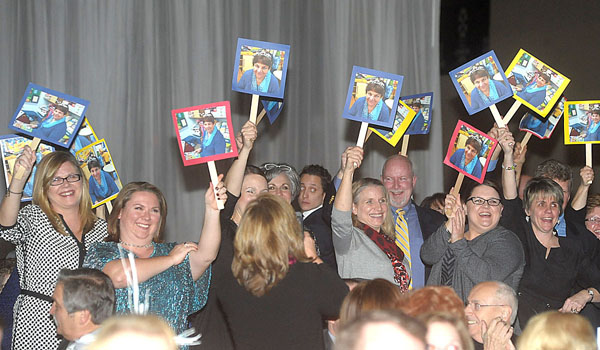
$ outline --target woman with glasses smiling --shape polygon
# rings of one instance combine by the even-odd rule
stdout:
[[[78,163],[71,153],[58,151],[46,155],[38,165],[34,181],[33,202],[19,210],[21,197],[25,185],[36,159],[35,153],[27,145],[20,157],[15,162],[14,173],[24,170],[24,175],[19,180],[14,176],[0,205],[0,237],[16,245],[16,252],[21,292],[15,304],[14,325],[12,347],[16,349],[56,349],[59,343],[56,333],[55,327],[49,317],[49,311],[52,305],[52,297],[58,273],[62,268],[73,269],[81,267],[87,250],[92,243],[101,241],[107,236],[107,227],[105,221],[96,217],[91,210],[91,201],[87,186],[82,183],[83,173]]]
[[[444,285],[451,286],[465,303],[472,288],[477,284],[484,281],[494,280],[501,281],[516,289],[519,284],[525,262],[522,246],[518,238],[514,233],[499,225],[503,210],[498,187],[493,183],[485,180],[483,184],[475,186],[468,195],[464,205],[460,200],[460,195],[447,194],[445,201],[445,209],[448,221],[423,243],[421,250],[421,257],[424,263],[434,265],[426,285]],[[465,215],[469,224],[465,226]]]

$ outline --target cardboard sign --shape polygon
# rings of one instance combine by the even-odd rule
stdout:
[[[600,100],[592,100],[590,101],[570,101],[565,103],[564,132],[564,144],[588,144],[600,143]]]
[[[406,130],[413,120],[416,114],[414,110],[412,109],[402,101],[399,101],[395,116],[394,123],[392,129],[382,129],[371,127],[369,129],[389,143],[394,147],[395,147],[401,138],[404,134]]]
[[[563,115],[564,105],[567,99],[563,97],[557,104],[552,113],[542,120],[531,112],[525,113],[519,124],[519,128],[521,131],[525,131],[541,139],[546,139],[550,138],[554,131],[556,126]]]
[[[427,134],[430,132],[433,109],[433,92],[429,92],[425,93],[403,97],[400,100],[410,107],[416,114],[405,133],[407,135],[414,135]]]
[[[76,157],[79,162],[85,177],[89,185],[89,191],[92,202],[92,208],[94,208],[108,202],[116,197],[123,186],[107,146],[104,139],[102,139],[87,146],[76,152]]]

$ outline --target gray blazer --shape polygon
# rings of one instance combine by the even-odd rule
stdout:
[[[332,238],[340,277],[345,278],[355,278],[368,279],[383,278],[397,285],[394,279],[394,271],[390,260],[384,252],[361,230],[353,226],[350,211],[345,212],[337,210],[334,206],[332,213]],[[403,262],[409,274],[411,274],[408,262],[405,257]]]

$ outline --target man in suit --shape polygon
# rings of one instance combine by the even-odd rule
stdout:
[[[416,289],[424,286],[432,266],[427,266],[420,260],[420,249],[423,243],[446,219],[443,215],[433,210],[416,205],[412,199],[413,189],[416,184],[417,178],[413,171],[413,167],[411,161],[407,157],[400,155],[393,155],[386,160],[383,166],[381,180],[389,193],[390,203],[390,208],[395,218],[393,218],[397,232],[400,224],[398,218],[401,211],[408,230],[408,242],[400,243],[397,237],[397,243],[404,252],[407,255],[405,244],[407,243],[410,256],[410,265],[412,276],[412,288]]]
[[[108,276],[101,271],[87,268],[81,268],[73,270],[62,269],[59,273],[56,287],[52,297],[53,303],[50,312],[55,322],[57,329],[57,334],[64,338],[57,349],[78,350],[84,350],[94,339],[94,335],[103,321],[113,315],[115,306],[115,294],[112,282]]]
[[[332,240],[331,223],[331,214],[334,196],[335,196],[335,188],[332,183],[330,173],[322,166],[313,164],[304,167],[300,174],[300,192],[298,198],[298,203],[302,212],[304,229],[313,233],[318,248],[320,258],[337,272],[337,267]]]

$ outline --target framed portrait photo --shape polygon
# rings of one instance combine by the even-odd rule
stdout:
[[[371,127],[368,128],[382,138],[394,147],[395,147],[404,134],[408,127],[414,119],[416,112],[407,105],[403,101],[399,101],[395,116],[393,127],[390,129],[382,129]]]
[[[85,117],[83,122],[80,127],[76,135],[75,140],[71,145],[70,152],[74,155],[76,155],[76,152],[85,147],[97,141],[98,139],[87,117]]]
[[[4,168],[4,175],[6,183],[6,187],[8,188],[12,180],[14,173],[14,167],[16,160],[23,150],[26,145],[31,145],[32,139],[21,136],[12,134],[0,136],[0,147]],[[21,198],[21,202],[30,201],[33,195],[33,185],[37,167],[43,156],[54,151],[55,147],[44,143],[40,143],[36,152],[36,163],[35,163],[30,176],[23,190],[23,194]]]
[[[564,118],[564,144],[575,144],[600,143],[600,100],[591,100],[589,101],[569,101],[565,103]]]
[[[355,65],[353,68],[343,113],[344,118],[361,122],[364,122],[386,128],[392,128],[394,123],[394,114],[391,112],[397,110],[403,80],[403,76],[361,67]]]
[[[289,45],[238,38],[236,53],[233,72],[232,89],[239,92],[268,97],[283,99],[288,64],[290,47]]]
[[[449,147],[443,163],[447,165],[468,177],[479,183],[483,182],[491,158],[498,141],[479,130],[464,122],[459,120],[450,141]]]
[[[117,197],[118,193],[123,187],[105,140],[101,139],[83,148],[76,153],[76,157],[79,162],[84,174],[86,180],[89,186],[89,191],[92,202],[92,208],[99,206]]]
[[[433,92],[429,92],[421,94],[413,95],[399,98],[408,106],[415,112],[415,116],[404,134],[409,135],[413,135],[428,134],[430,131],[433,107]]]
[[[9,125],[9,128],[32,137],[36,137],[46,142],[65,148],[69,148],[73,142],[75,133],[83,122],[85,113],[89,105],[88,101],[56,91],[31,83],[29,83],[17,109]]]
[[[505,74],[516,99],[541,116],[544,117],[550,112],[570,82],[570,79],[561,74],[521,48],[508,68]]]
[[[229,101],[223,101],[214,103],[172,110],[171,112],[179,145],[181,156],[185,166],[186,166],[235,157],[238,155],[238,152],[235,140],[235,134],[233,130],[232,125]]]
[[[563,114],[566,98],[562,97],[558,102],[551,114],[550,114],[545,118],[541,118],[532,112],[525,113],[519,124],[519,130],[528,132],[541,139],[549,139],[553,133]]]
[[[283,100],[263,98],[260,99],[267,116],[270,123],[271,124],[273,124],[280,114],[284,105]]]
[[[502,68],[493,50],[480,56],[453,70],[449,74],[451,79],[468,113],[471,115],[512,96],[513,94]]]

